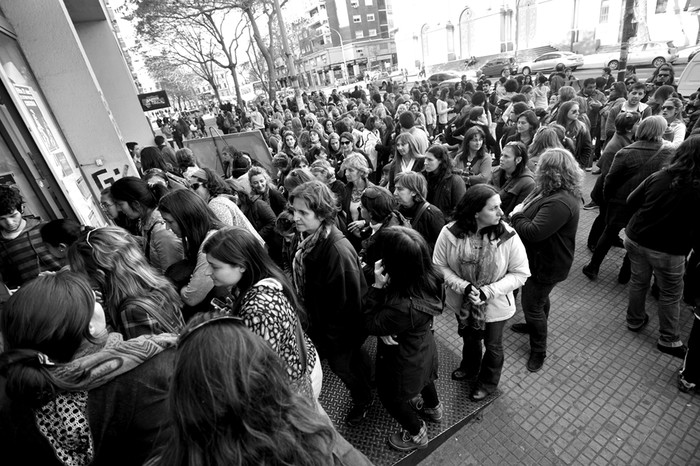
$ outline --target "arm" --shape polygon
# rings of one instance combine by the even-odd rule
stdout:
[[[205,299],[207,295],[214,287],[212,279],[207,274],[209,266],[206,259],[206,255],[201,250],[197,257],[197,263],[188,284],[181,289],[180,294],[183,301],[186,305],[193,306],[199,304]]]
[[[364,312],[364,320],[365,328],[370,335],[384,336],[385,335],[395,335],[403,332],[407,330],[411,327],[411,321],[407,314],[385,303],[386,290],[382,289],[378,289],[374,287],[370,287],[367,296],[367,305]]]
[[[529,242],[540,242],[550,237],[569,221],[572,213],[568,205],[557,199],[544,200],[533,219],[528,218],[522,213],[516,213],[511,216],[511,224],[516,230],[520,237]]]
[[[479,173],[468,177],[470,186],[471,185],[487,183],[491,180],[492,176],[492,155],[487,153],[481,160],[479,166]]]
[[[525,248],[519,236],[515,235],[500,247],[509,247],[508,262],[508,269],[505,276],[495,282],[485,286],[480,289],[489,300],[499,295],[505,295],[522,286],[530,275],[529,265]]]
[[[152,263],[163,272],[171,265],[183,259],[183,251],[181,242],[172,231],[168,230],[162,225],[157,225],[151,233],[151,249],[150,254]]]
[[[433,254],[433,262],[439,274],[443,277],[445,284],[451,288],[454,292],[463,294],[465,290],[471,283],[463,279],[452,270],[448,263],[448,256],[453,253],[449,246],[450,242],[449,237],[452,233],[445,226],[438,237]]]
[[[646,196],[646,188],[648,184],[651,177],[651,175],[639,185],[628,197],[626,203],[631,212],[636,212],[640,208],[644,201]]]
[[[603,192],[603,196],[605,200],[611,199],[620,185],[624,182],[626,175],[625,153],[623,148],[615,154],[612,163],[604,181]]]

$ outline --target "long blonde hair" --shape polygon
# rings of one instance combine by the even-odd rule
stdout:
[[[148,309],[150,314],[169,331],[179,331],[182,322],[180,297],[171,283],[150,265],[133,237],[124,229],[110,226],[96,229],[86,233],[68,249],[68,260],[72,271],[85,274],[102,291],[105,307],[114,325],[121,324],[119,310],[128,298],[144,298],[160,304]]]

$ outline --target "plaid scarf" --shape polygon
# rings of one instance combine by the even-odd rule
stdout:
[[[34,412],[36,425],[53,449],[56,456],[65,466],[86,466],[94,460],[94,444],[88,420],[88,391],[100,387],[121,375],[137,367],[166,349],[175,346],[177,337],[173,334],[147,335],[125,341],[120,333],[105,333],[98,340],[98,344],[86,341],[76,353],[76,357],[70,363],[47,366],[54,377],[78,387],[72,391],[59,393],[54,399]]]

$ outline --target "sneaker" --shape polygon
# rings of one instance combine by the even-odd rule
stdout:
[[[346,416],[345,421],[348,425],[352,426],[356,426],[360,424],[366,417],[371,406],[372,406],[372,402],[362,405],[354,404]]]
[[[585,266],[584,266],[582,270],[583,274],[591,280],[596,280],[598,275],[598,270],[596,270],[589,264]]]
[[[424,406],[424,401],[421,395],[419,395],[408,401],[410,405],[421,417],[431,422],[441,422],[444,412],[442,404],[440,402],[435,408],[428,408]]]
[[[639,332],[646,327],[646,326],[649,322],[649,315],[645,314],[643,322],[639,325],[634,327],[629,325],[627,326],[629,330],[635,332]]]
[[[586,172],[590,172],[592,171],[592,167],[586,167],[585,170]]]
[[[678,378],[678,387],[680,391],[685,393],[689,393],[697,388],[696,384],[694,383],[689,382],[685,380],[682,374],[682,371],[679,371]]]
[[[657,349],[663,353],[668,354],[675,357],[681,358],[685,358],[686,353],[688,348],[684,345],[672,347],[659,344],[657,344]]]
[[[395,449],[404,452],[413,451],[417,449],[425,449],[428,445],[427,428],[425,422],[421,421],[421,427],[418,434],[414,436],[407,431],[403,429],[391,435],[388,440],[389,445]]]
[[[590,202],[584,205],[583,208],[585,210],[591,210],[595,209],[599,207],[594,201],[590,201]]]

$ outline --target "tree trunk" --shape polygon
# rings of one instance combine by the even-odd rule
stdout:
[[[258,47],[265,60],[268,67],[269,81],[269,85],[268,92],[270,101],[273,101],[275,96],[274,87],[277,78],[273,59],[270,50],[263,40],[258,26],[254,16],[254,13],[251,8],[246,8],[244,11],[248,17],[253,31],[253,36]]]
[[[240,88],[239,82],[237,77],[236,68],[236,64],[230,64],[229,69],[233,78],[235,90],[236,91],[237,99],[238,104],[241,109],[245,109],[245,103],[242,98]]]

